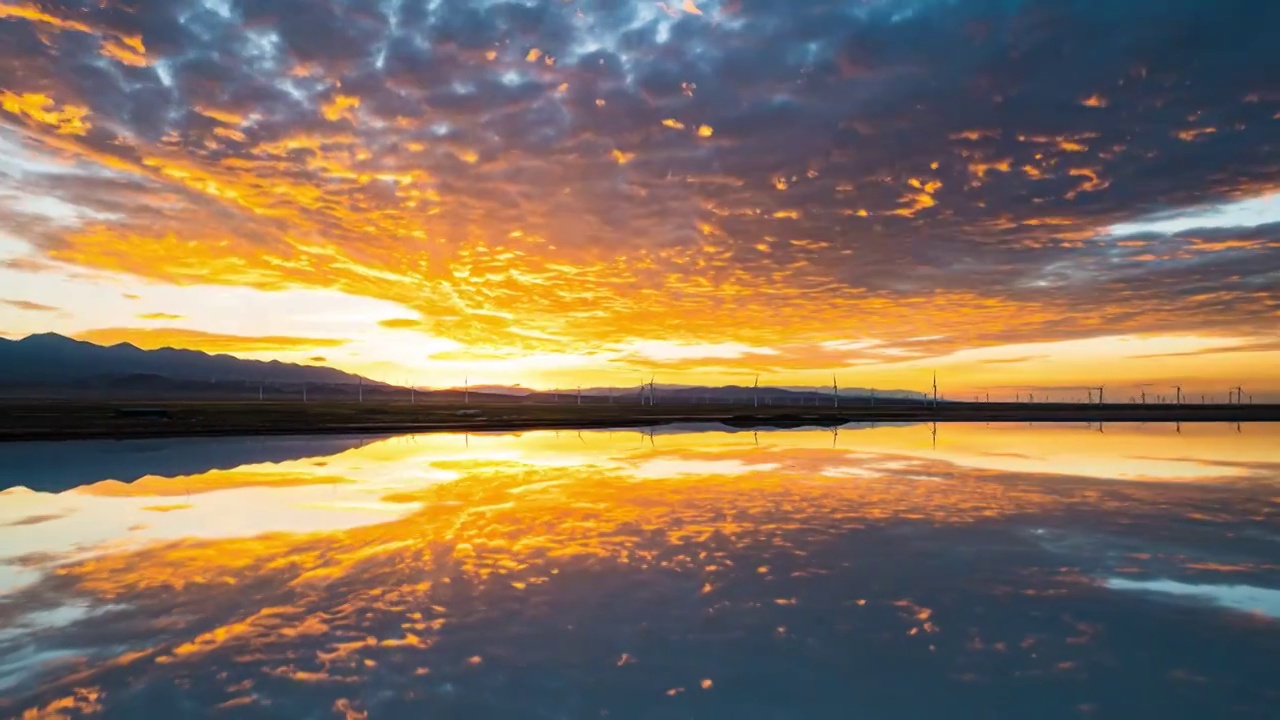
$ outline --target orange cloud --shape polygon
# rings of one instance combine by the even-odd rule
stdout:
[[[393,318],[379,321],[378,324],[384,328],[393,329],[412,329],[421,327],[422,323],[420,320],[408,318]]]
[[[0,303],[4,304],[19,310],[34,312],[57,312],[59,308],[43,304],[25,300],[5,299],[0,299]]]
[[[86,119],[89,114],[88,108],[74,105],[65,105],[59,108],[53,99],[45,95],[36,93],[16,94],[7,90],[0,90],[0,108],[14,115],[52,127],[58,134],[71,135],[84,135],[92,127]]]
[[[348,341],[338,339],[279,336],[241,336],[206,332],[197,330],[177,328],[100,328],[74,334],[77,339],[104,345],[129,343],[146,350],[171,347],[218,353],[268,352],[342,346]]]
[[[133,67],[146,67],[149,63],[145,53],[145,48],[140,38],[134,37],[126,38],[109,38],[103,41],[102,52],[104,56]]]

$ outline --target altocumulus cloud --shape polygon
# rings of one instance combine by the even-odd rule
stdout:
[[[1266,0],[942,0],[641,2],[304,0],[70,0],[54,3],[0,0],[0,131],[61,163],[59,172],[24,172],[21,192],[54,197],[83,210],[53,223],[25,204],[2,199],[1,212],[45,258],[167,281],[241,284],[270,289],[315,285],[392,300],[422,313],[421,329],[468,342],[552,351],[624,345],[649,336],[736,350],[855,337],[897,342],[930,335],[934,352],[964,343],[1034,342],[1113,332],[1267,329],[1280,309],[1278,226],[1179,228],[1118,237],[1107,229],[1147,214],[1250,197],[1280,186],[1280,4]]]

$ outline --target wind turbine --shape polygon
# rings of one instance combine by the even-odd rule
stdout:
[[[937,375],[935,369],[933,373],[933,383],[932,387],[933,393],[933,405],[936,410],[938,403]]]
[[[754,407],[759,408],[759,377],[758,373],[755,377],[753,388]]]
[[[363,378],[364,377],[360,376],[358,382],[358,402],[363,404]]]
[[[1175,404],[1181,407],[1182,403],[1182,385],[1174,385],[1172,386],[1175,390]]]
[[[581,406],[582,402],[582,394],[581,387],[579,384],[577,387],[577,405]]]
[[[838,409],[839,405],[838,385],[837,382],[836,375],[833,372],[833,407]]]
[[[653,375],[649,384],[650,392],[650,405],[656,405],[656,400],[655,385],[656,375]]]
[[[1238,386],[1234,389],[1236,393],[1236,405],[1243,405],[1243,391],[1242,387]]]
[[[469,404],[469,376],[464,376],[464,404]]]

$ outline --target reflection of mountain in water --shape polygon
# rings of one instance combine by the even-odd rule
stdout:
[[[131,482],[148,475],[171,477],[193,475],[258,463],[275,463],[337,454],[381,438],[366,436],[343,435],[337,436],[263,437],[224,437],[204,438],[77,441],[74,445],[58,442],[31,442],[6,444],[0,448],[0,490],[19,485],[38,491],[57,492],[104,480]]]

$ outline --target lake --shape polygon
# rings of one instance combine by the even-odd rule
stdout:
[[[378,437],[230,438],[0,445],[0,715],[21,717],[194,718],[820,718],[1277,718],[1280,703],[1280,425],[913,425],[751,432],[710,425],[636,430]]]

